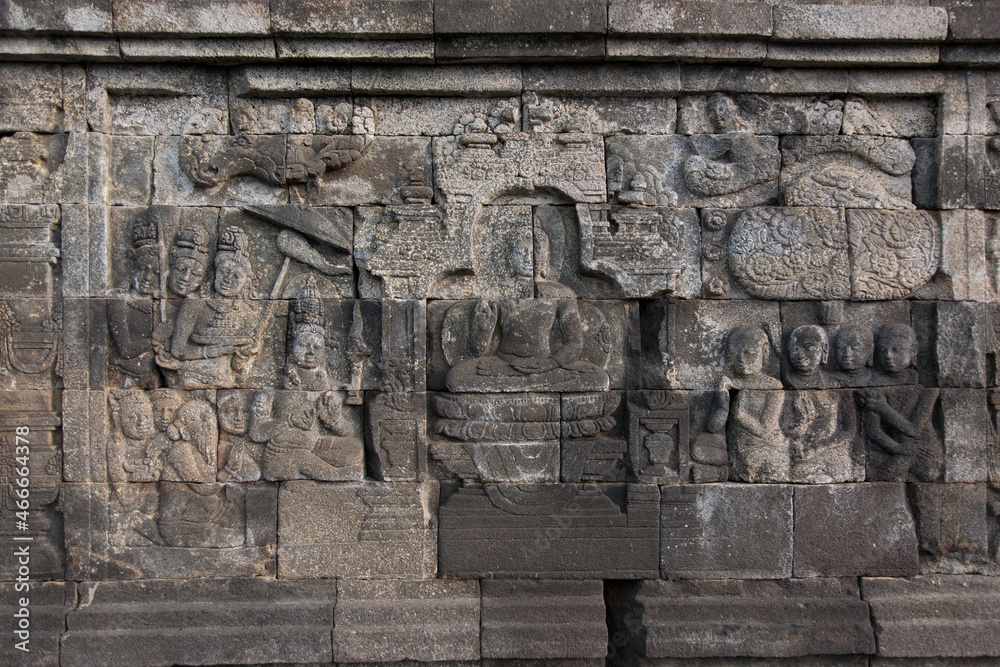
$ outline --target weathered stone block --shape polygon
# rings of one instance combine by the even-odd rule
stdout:
[[[509,65],[455,65],[443,67],[356,66],[351,69],[351,89],[355,94],[378,95],[468,95],[482,96],[515,95],[521,92],[520,67]]]
[[[1000,637],[997,620],[991,611],[1000,592],[1000,582],[991,577],[968,575],[935,575],[903,579],[885,578],[865,578],[861,580],[862,596],[869,604],[880,656],[914,658],[1000,656]]]
[[[275,42],[269,38],[241,37],[232,38],[224,37],[183,39],[179,38],[160,38],[154,39],[121,37],[120,44],[122,55],[131,61],[157,61],[170,60],[176,62],[210,62],[227,65],[258,61],[274,61],[276,56]]]
[[[909,297],[935,275],[941,263],[941,224],[934,214],[923,211],[873,210],[848,210],[847,215],[847,229],[850,250],[852,297],[857,300],[887,300]],[[906,243],[896,240],[905,236]]]
[[[376,478],[385,481],[418,481],[427,474],[427,419],[426,396],[424,392],[391,392],[369,393],[366,398],[366,443],[370,470]]]
[[[526,107],[523,120],[523,131],[544,132],[566,132],[575,124],[582,127],[585,131],[608,136],[616,134],[674,134],[678,102],[672,98],[622,98],[610,96],[605,97],[577,98],[566,95],[549,95],[541,94],[534,97]]]
[[[907,506],[904,484],[866,483],[817,487],[796,487],[794,498],[795,509],[794,576],[853,576],[875,573],[879,576],[906,576],[918,573],[918,547],[913,519]]]
[[[434,4],[434,34],[517,33],[604,33],[607,26],[607,9],[603,0],[588,0],[573,2],[562,1],[540,6],[527,0],[505,0],[501,2],[488,2],[484,0],[437,0]]]
[[[71,582],[33,582],[29,589],[22,589],[23,584],[8,582],[0,584],[0,593],[4,602],[0,610],[13,620],[22,608],[27,608],[29,626],[26,632],[17,628],[17,621],[11,623],[10,637],[0,648],[0,659],[8,663],[33,667],[60,665],[60,639],[65,632],[66,616],[76,602],[76,584]],[[19,603],[26,599],[29,603],[23,607]],[[22,641],[24,650],[17,648]],[[12,561],[17,557],[7,556]],[[24,632],[23,638],[18,632]],[[19,544],[15,542],[15,550]]]
[[[941,387],[985,387],[986,329],[985,312],[982,305],[966,302],[938,301],[936,305],[937,323],[936,339],[937,381]]]
[[[484,658],[508,659],[603,658],[607,652],[607,630],[602,583],[598,581],[535,581],[513,580],[507,581],[483,580],[482,585],[482,654]]]
[[[154,141],[152,137],[114,137],[108,137],[107,154],[109,158],[108,175],[108,204],[145,204],[150,201],[152,190],[153,152]]]
[[[355,39],[331,39],[323,37],[308,39],[277,37],[274,42],[277,58],[284,61],[302,60],[384,62],[426,64],[435,62],[436,43],[430,39],[406,39],[400,40],[384,39],[374,40],[363,37]]]
[[[485,119],[488,124],[507,126],[510,130],[519,129],[520,101],[517,97],[491,97],[475,98],[386,96],[359,98],[357,103],[370,108],[375,112],[376,134],[392,136],[406,135],[443,136],[452,134],[457,124],[461,124],[468,115]]]
[[[721,35],[770,37],[772,30],[772,16],[771,7],[762,4],[738,2],[717,3],[679,0],[646,0],[642,2],[624,2],[620,0],[609,3],[609,31],[614,33],[640,34],[717,36]]]
[[[448,35],[436,38],[434,45],[435,59],[437,63],[483,62],[509,63],[557,61],[593,61],[602,59],[605,53],[605,36],[601,33],[557,33],[552,35],[544,33],[488,33],[469,35]]]
[[[645,97],[651,94],[676,92],[680,86],[678,66],[671,64],[630,64],[578,65],[524,66],[524,90],[540,93],[559,94],[578,97],[598,95],[633,97]]]
[[[61,500],[66,519],[67,577],[84,580],[176,578],[189,577],[196,573],[202,576],[274,576],[275,562],[277,493],[275,487],[266,485],[160,483],[62,484]]]
[[[81,584],[80,605],[70,613],[62,641],[61,662],[67,665],[90,665],[98,654],[108,661],[136,665],[231,663],[236,664],[264,661],[327,662],[332,659],[330,635],[337,592],[334,581],[291,582],[257,578],[220,578],[182,581],[105,582]]]
[[[31,0],[12,0],[5,3],[0,16],[0,29],[7,31],[74,33],[108,33],[112,32],[113,0],[64,0],[39,6]]]
[[[338,0],[332,4],[327,0],[278,0],[271,3],[271,25],[275,33],[348,34],[405,36],[418,35],[433,35],[435,27],[432,2],[428,0]]]
[[[981,390],[971,389],[944,389],[941,393],[944,439],[944,482],[984,483],[987,479],[987,453],[989,440],[992,436],[990,419],[985,392]]]
[[[645,665],[670,664],[666,658],[729,658],[724,664],[745,664],[731,660],[738,657],[767,658],[770,665],[778,657],[794,657],[796,664],[812,664],[806,656],[819,655],[869,654],[876,650],[867,606],[859,597],[858,583],[853,579],[789,579],[780,581],[648,581],[614,585],[609,596],[611,624],[625,654]]]
[[[462,487],[444,500],[440,512],[440,573],[447,577],[552,578],[622,578],[645,577],[658,571],[659,488],[652,485],[603,485],[595,487],[566,484],[503,485],[489,484],[482,487]],[[531,516],[530,524],[525,523],[525,516]]]
[[[60,117],[65,103],[62,91],[63,74],[61,66],[53,64],[17,64],[9,63],[0,68],[0,89],[4,94],[3,118],[0,122],[0,130],[6,133],[22,131],[44,132],[49,133],[61,130],[64,123]]]
[[[949,6],[948,11],[950,35],[953,39],[964,41],[995,40],[1000,38],[1000,34],[992,21],[992,9],[988,4],[979,6]]]
[[[0,192],[0,201],[20,203],[83,203],[87,201],[88,143],[86,135],[82,133],[56,134],[43,134],[31,132],[17,132],[0,138]]]
[[[630,184],[613,180],[622,171],[638,171],[648,175],[646,186],[650,194],[664,198],[668,205],[699,207],[738,208],[777,202],[777,179],[780,160],[777,138],[739,132],[731,134],[708,134],[691,137],[665,136],[612,137],[607,140],[609,175],[608,190],[613,193],[625,189]],[[717,131],[726,131],[723,127],[717,126]]]
[[[662,487],[661,492],[661,570],[664,577],[675,579],[776,579],[790,577],[792,572],[792,486],[779,485],[701,484],[693,486]]]
[[[455,137],[434,138],[434,179],[436,187],[446,203],[500,204],[553,203],[559,200],[552,197],[552,190],[574,203],[599,203],[605,200],[604,143],[598,135],[575,132],[553,135],[512,132],[504,135],[496,134],[474,120]],[[491,183],[487,189],[482,188],[488,179]]]
[[[340,579],[337,584],[337,601],[333,634],[334,659],[339,663],[376,662],[407,660],[434,662],[449,660],[478,660],[480,655],[480,584],[476,581],[429,580],[425,581],[363,581]]]
[[[913,209],[911,174],[916,158],[912,146],[903,139],[860,136],[787,136],[782,138],[781,148],[782,162],[781,177],[782,203],[792,206],[843,206],[862,209]]]
[[[735,106],[730,108],[736,117],[747,130],[758,135],[775,135],[798,134],[821,135],[836,134],[840,132],[844,114],[844,100],[823,96],[781,96],[746,94],[734,95]],[[682,96],[678,102],[678,133],[687,135],[704,134],[715,131],[713,117],[718,115],[719,96],[713,95]]]
[[[987,487],[983,484],[910,484],[909,488],[918,534],[921,559],[921,572],[970,573],[982,572],[986,565],[989,538],[987,522]]]
[[[899,43],[891,49],[885,49],[879,41],[865,42],[784,42],[770,41],[768,45],[766,57],[761,60],[763,65],[779,67],[831,66],[846,67],[933,66],[941,60],[941,48],[935,44],[917,44]]]
[[[732,359],[727,360],[727,338],[731,331],[744,328],[758,330],[770,344],[761,359],[761,372],[773,379],[776,386],[781,386],[777,379],[779,362],[777,354],[782,339],[777,302],[742,300],[723,301],[680,300],[651,303],[643,310],[643,383],[646,388],[717,389],[723,376],[732,377]]]
[[[607,40],[606,53],[606,61],[659,60],[678,60],[687,62],[758,62],[765,59],[769,50],[768,43],[762,39],[676,37],[635,37],[630,35],[618,37],[609,36]]]
[[[941,220],[941,258],[938,272],[931,281],[914,295],[918,298],[930,298],[959,301],[991,301],[989,277],[987,271],[987,218],[981,211],[956,211],[942,211],[938,214]]]
[[[645,205],[577,205],[575,217],[566,208],[540,207],[535,210],[536,227],[548,235],[567,239],[561,273],[582,296],[644,298],[660,296],[693,297],[701,294],[702,282],[698,264],[701,251],[700,227],[694,208],[653,207]],[[625,187],[618,195],[619,202],[630,201],[645,194],[646,190]],[[639,172],[631,175],[629,167],[624,172],[635,186],[643,178]]]
[[[853,40],[942,41],[947,36],[948,26],[947,11],[939,7],[916,7],[819,6],[779,5],[774,10],[774,38],[782,40]]]
[[[107,133],[133,135],[176,135],[186,131],[190,121],[199,117],[204,110],[211,109],[215,115],[212,129],[202,129],[201,133],[225,133],[228,125],[228,105],[226,97],[226,77],[223,72],[196,66],[170,66],[154,69],[141,66],[124,66],[90,65],[87,70],[87,121],[93,131]],[[151,96],[147,93],[151,88],[161,94]]]
[[[267,0],[212,0],[208,2],[188,2],[173,0],[146,0],[135,2],[112,0],[115,33],[148,34],[251,35],[270,33],[270,12]]]
[[[437,538],[436,534],[438,487],[436,483],[413,484],[399,483],[391,484],[333,485],[301,481],[282,484],[279,503],[279,529],[281,544],[278,550],[279,577],[295,579],[325,577],[407,579],[432,578],[437,571]]]

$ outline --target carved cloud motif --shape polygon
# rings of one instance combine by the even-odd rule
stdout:
[[[771,299],[846,299],[850,294],[846,231],[834,208],[753,208],[745,211],[735,223],[729,242],[729,265],[734,277],[752,296]]]
[[[940,243],[934,218],[926,211],[854,210],[848,212],[848,221],[853,269],[852,274],[854,298],[864,300],[880,300],[906,298],[931,278],[936,271],[940,260]]]

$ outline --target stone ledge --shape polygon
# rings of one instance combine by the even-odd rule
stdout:
[[[434,32],[439,35],[458,34],[505,34],[536,33],[559,34],[566,33],[601,34],[607,31],[607,13],[605,0],[551,0],[547,2],[531,0],[434,0]]]
[[[904,658],[1000,656],[1000,624],[995,613],[1000,597],[1000,582],[994,578],[974,575],[937,575],[913,577],[908,579],[866,578],[861,580],[862,598],[868,601],[871,607],[879,656]]]
[[[0,56],[29,60],[61,61],[122,59],[143,62],[174,60],[220,64],[274,60],[379,62],[495,62],[635,60],[760,63],[808,66],[825,60],[832,65],[923,66],[940,62],[989,66],[999,60],[990,44],[1000,40],[1000,29],[993,19],[997,5],[936,7],[909,3],[890,5],[777,4],[726,0],[559,0],[555,2],[461,0],[207,0],[207,4],[190,0],[54,0],[41,9],[31,0],[9,0],[0,14]],[[897,43],[890,56],[874,45]],[[931,47],[952,42],[940,56]]]
[[[773,29],[771,6],[763,3],[660,0],[644,0],[637,2],[626,0],[612,0],[609,9],[609,33],[616,34],[691,36],[771,36]]]
[[[850,7],[823,5],[795,5],[791,6],[776,6],[774,10],[774,38],[786,40],[874,41],[943,41],[947,35],[948,25],[947,12],[941,7]]]

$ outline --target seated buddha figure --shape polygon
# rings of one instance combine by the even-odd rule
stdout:
[[[584,347],[584,330],[579,303],[573,290],[549,278],[549,239],[544,232],[536,229],[533,240],[530,230],[516,237],[512,245],[513,265],[520,276],[534,276],[536,298],[499,301],[478,300],[468,315],[455,318],[446,318],[445,326],[455,326],[458,330],[450,333],[467,342],[466,358],[455,364],[447,374],[446,383],[450,391],[480,393],[542,391],[603,391],[609,389],[609,375],[602,367],[581,357]],[[531,259],[533,241],[535,260],[533,267]]]
[[[156,360],[161,368],[177,371],[167,375],[169,385],[185,389],[232,388],[238,385],[243,370],[260,349],[257,336],[260,325],[259,308],[249,299],[253,284],[248,240],[242,229],[230,226],[220,234],[215,261],[214,298],[188,298],[182,303],[170,339],[158,349]]]

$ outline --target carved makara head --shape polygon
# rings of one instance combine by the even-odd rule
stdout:
[[[215,262],[216,273],[215,280],[215,289],[218,294],[227,298],[248,296],[252,287],[252,269],[250,261],[250,244],[246,233],[238,227],[230,226],[220,234]]]
[[[209,237],[204,228],[196,224],[189,224],[180,230],[171,249],[169,259],[170,263],[169,286],[176,294],[185,296],[197,290],[204,280],[207,270]]]

